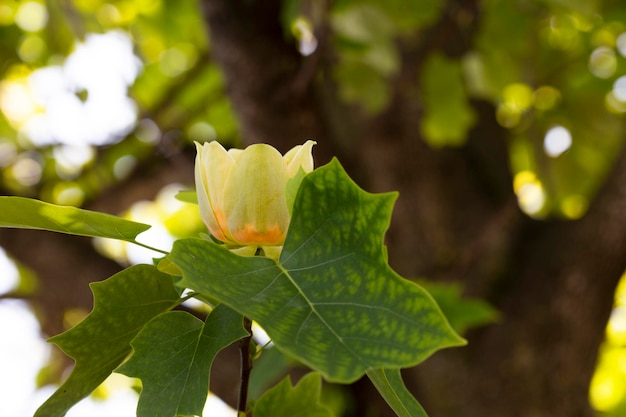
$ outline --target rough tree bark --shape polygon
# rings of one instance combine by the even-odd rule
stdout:
[[[366,190],[377,191],[399,190],[401,194],[387,238],[391,265],[404,276],[463,281],[467,293],[489,299],[503,312],[500,323],[469,333],[469,347],[438,353],[422,365],[406,373],[406,379],[433,417],[461,416],[468,417],[511,416],[552,417],[591,416],[586,393],[612,303],[614,289],[626,265],[626,234],[620,232],[626,224],[626,193],[621,185],[626,177],[626,157],[621,156],[612,175],[584,218],[575,222],[537,221],[525,217],[517,208],[510,181],[504,133],[496,125],[490,104],[474,103],[480,119],[463,148],[436,150],[427,147],[419,136],[420,94],[413,81],[427,56],[434,48],[456,57],[464,51],[454,40],[470,35],[480,16],[474,2],[451,2],[444,16],[420,39],[437,40],[437,44],[403,44],[403,69],[394,86],[395,95],[388,110],[378,117],[366,117],[350,109],[344,113],[343,131],[326,111],[341,106],[324,83],[311,77],[303,87],[300,74],[309,72],[310,58],[304,59],[285,40],[279,21],[279,2],[251,2],[243,0],[203,0],[203,4],[213,46],[214,58],[225,73],[228,89],[240,121],[244,138],[249,142],[266,141],[284,149],[311,137],[318,140],[323,162],[331,152],[348,159],[348,170]],[[349,155],[346,143],[359,144]],[[318,57],[314,64],[324,65],[324,57]],[[374,396],[358,399],[362,404]]]

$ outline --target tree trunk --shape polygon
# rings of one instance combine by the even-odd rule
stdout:
[[[413,82],[432,46],[426,43],[405,51],[402,71],[395,81],[393,102],[383,114],[370,118],[339,104],[328,81],[310,78],[303,84],[301,74],[324,68],[325,56],[302,58],[283,35],[277,2],[250,2],[242,0],[204,0],[203,4],[212,42],[214,57],[225,73],[228,88],[247,142],[266,141],[283,149],[310,138],[318,140],[322,163],[334,152],[359,184],[369,191],[401,191],[387,239],[391,264],[402,276],[462,281],[468,294],[487,298],[502,312],[499,323],[469,333],[469,346],[440,352],[420,366],[405,373],[408,383],[432,417],[465,416],[573,417],[591,415],[587,392],[600,342],[612,306],[614,289],[626,265],[626,234],[621,232],[626,222],[626,191],[620,186],[626,179],[626,157],[621,157],[611,177],[583,220],[568,222],[531,220],[518,211],[512,188],[504,132],[496,125],[493,108],[488,103],[474,102],[479,119],[465,146],[453,149],[431,149],[419,138],[420,94]],[[459,28],[447,15],[430,29],[456,35],[471,28]],[[437,48],[455,56],[463,52],[451,47],[456,37],[434,35],[423,39],[437,39]],[[342,108],[344,123],[337,124],[330,109]],[[464,7],[477,19],[475,5],[469,1]],[[371,401],[373,395],[358,399],[362,403]]]

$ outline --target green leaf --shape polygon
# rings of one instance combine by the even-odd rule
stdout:
[[[366,193],[355,185],[336,160],[329,164],[312,172],[303,179],[295,204],[288,235],[279,261],[261,257],[242,257],[213,242],[191,239],[176,241],[169,257],[184,272],[180,285],[203,294],[210,294],[261,325],[280,349],[322,373],[327,380],[349,383],[361,377],[367,370],[379,368],[398,368],[416,365],[438,349],[464,344],[464,340],[454,333],[432,297],[418,285],[399,276],[387,264],[383,242],[396,193],[375,195]]]
[[[37,411],[34,417],[61,417],[75,404],[96,389],[127,356],[131,351],[130,342],[145,324],[157,315],[170,309],[179,302],[179,294],[173,284],[172,277],[157,271],[155,267],[148,265],[137,265],[124,270],[104,281],[90,284],[94,297],[94,307],[92,312],[81,322],[73,328],[48,340],[54,343],[76,362],[70,377]]]
[[[180,191],[176,194],[175,198],[180,201],[183,202],[194,204],[198,204],[197,195],[196,191]]]
[[[274,382],[282,376],[286,374],[290,366],[294,365],[293,361],[278,349],[272,348],[265,348],[259,358],[254,361],[254,365],[250,377],[248,392],[249,398],[256,399]]]
[[[188,313],[178,311],[174,311],[159,315],[150,321],[131,343],[134,355],[116,371],[131,377],[141,378],[143,387],[138,404],[137,417],[165,416],[163,417],[202,415],[209,389],[209,376],[212,363],[218,352],[235,341],[248,335],[242,325],[243,317],[223,304],[216,307],[207,318],[205,323]]]
[[[461,285],[457,283],[437,283],[429,281],[420,281],[420,285],[426,288],[436,301],[446,316],[453,329],[461,335],[469,328],[485,325],[497,321],[499,316],[498,311],[488,303],[482,299],[463,298]]]
[[[375,369],[367,372],[368,377],[384,399],[399,417],[427,417],[426,413],[421,406],[405,386],[400,373],[400,369]]]
[[[273,388],[269,390],[259,399],[254,408],[254,417],[332,417],[333,413],[320,403],[321,385],[321,376],[317,373],[309,373],[302,378],[295,387],[292,387],[289,375]]]
[[[44,230],[91,237],[111,238],[135,243],[136,236],[152,226],[127,220],[112,215],[66,206],[60,206],[43,202],[38,200],[20,197],[0,196],[0,227],[30,229]]]
[[[420,85],[423,92],[425,113],[421,125],[422,134],[429,145],[434,147],[462,145],[465,141],[468,131],[474,123],[476,118],[474,111],[468,101],[462,76],[460,63],[438,54],[434,54],[427,62],[423,71]]]

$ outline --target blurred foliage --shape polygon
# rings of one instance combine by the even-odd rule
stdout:
[[[81,0],[65,2],[48,2],[1,0],[0,5],[0,172],[0,188],[6,194],[34,196],[59,204],[81,205],[112,185],[123,180],[137,168],[150,163],[157,155],[184,148],[194,140],[212,140],[219,136],[226,143],[237,142],[237,130],[230,103],[225,96],[222,76],[209,58],[210,48],[198,4],[194,2],[179,2],[155,0],[119,1]],[[82,88],[69,72],[68,66],[81,46],[89,45],[91,34],[117,34],[130,42],[139,68],[137,79],[131,78],[126,93],[132,100],[130,126],[112,133],[112,137],[101,143],[76,143],[59,136],[43,141],[32,137],[33,127],[44,114],[54,114],[60,104],[51,98],[52,90],[64,89],[74,95],[88,108],[99,90]],[[61,68],[58,86],[47,77],[42,87],[35,82],[45,68]],[[120,68],[124,63],[109,62],[106,71],[120,71],[120,75],[128,77]],[[75,124],[89,122],[75,116]],[[81,67],[90,72],[88,64],[83,62]],[[35,133],[49,126],[36,126]]]
[[[419,280],[418,283],[428,291],[438,304],[451,325],[455,331],[462,335],[466,333],[468,329],[486,325],[498,321],[499,317],[497,310],[488,303],[479,299],[466,298],[462,296],[462,286],[458,283],[446,283],[434,282],[426,280]]]

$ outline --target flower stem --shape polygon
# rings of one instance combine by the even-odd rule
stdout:
[[[250,335],[241,339],[239,343],[241,366],[240,389],[238,403],[238,417],[247,417],[247,403],[249,380],[252,367],[252,358],[250,350],[252,335],[251,325],[252,321],[248,318],[244,316],[243,324],[245,329]]]

